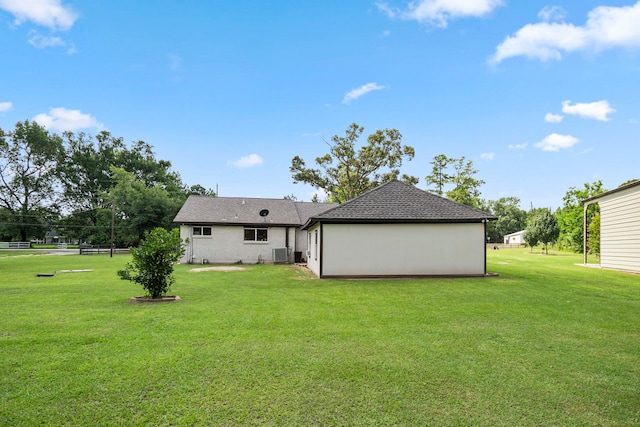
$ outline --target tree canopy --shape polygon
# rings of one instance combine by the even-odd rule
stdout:
[[[125,216],[135,219],[136,233],[124,230],[132,225],[130,221],[117,224],[116,240],[120,244],[135,244],[142,236],[142,230],[154,226],[172,227],[171,220],[188,195],[197,194],[212,196],[216,192],[197,184],[189,187],[183,183],[178,173],[172,170],[170,161],[157,159],[152,146],[144,141],[137,141],[128,146],[122,139],[103,130],[94,137],[84,133],[65,132],[60,136],[50,132],[38,124],[27,121],[16,123],[15,130],[7,133],[0,128],[0,232],[2,239],[27,241],[33,238],[44,238],[47,231],[57,231],[59,235],[95,244],[107,244],[110,240],[112,208],[116,192],[119,196],[136,191],[145,203],[130,204]],[[134,185],[126,191],[113,192],[123,174],[114,173],[113,167],[128,173]],[[158,212],[151,221],[149,209],[166,209],[161,220]]]
[[[343,203],[385,182],[396,179],[400,176],[400,169],[404,161],[411,161],[415,154],[413,147],[401,144],[402,136],[398,130],[394,129],[377,130],[367,137],[367,144],[358,149],[356,143],[364,131],[363,127],[353,123],[347,128],[345,136],[334,135],[330,142],[325,141],[329,147],[329,153],[315,159],[318,168],[308,167],[303,159],[296,155],[292,160],[290,168],[294,183],[302,182],[322,190],[327,194],[330,201],[337,203]],[[404,174],[402,178],[405,182],[416,184],[419,179]]]
[[[58,181],[56,171],[57,164],[63,156],[63,145],[60,137],[50,133],[38,123],[27,121],[17,123],[13,132],[6,133],[0,129],[0,205],[6,221],[13,226],[21,241],[25,241],[33,235],[44,236],[43,226],[57,215],[59,198],[56,191]]]
[[[567,244],[574,251],[579,252],[583,252],[583,227],[584,205],[583,200],[597,195],[606,191],[603,186],[602,181],[599,180],[592,183],[584,183],[582,188],[574,187],[570,187],[563,198],[563,206],[556,211],[560,233],[561,240]],[[593,204],[588,208],[587,215],[587,225],[591,220],[599,211],[597,204]]]
[[[458,158],[449,157],[443,154],[434,157],[431,163],[433,172],[425,177],[428,190],[462,204],[478,208],[481,204],[479,187],[486,182],[475,177],[479,171],[473,167],[473,162],[464,157]]]

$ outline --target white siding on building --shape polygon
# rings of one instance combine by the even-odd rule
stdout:
[[[286,227],[268,227],[268,242],[244,242],[244,226],[212,226],[211,236],[192,236],[192,226],[180,225],[181,239],[189,238],[189,242],[181,262],[202,263],[203,259],[207,260],[212,263],[234,263],[240,261],[244,263],[256,263],[260,260],[265,263],[273,263],[272,249],[286,247]],[[289,227],[289,255],[292,259],[295,243],[295,227]]]
[[[471,223],[469,224],[323,224],[321,237],[322,253],[317,255],[319,260],[315,262],[314,243],[316,227],[310,230],[312,237],[311,256],[307,266],[319,276],[319,261],[322,256],[322,276],[354,276],[469,275],[485,275],[485,258],[484,223]]]
[[[640,186],[636,186],[604,196],[598,200],[601,214],[601,256],[600,263],[602,267],[607,268],[640,272]]]

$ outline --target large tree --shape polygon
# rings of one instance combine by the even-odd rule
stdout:
[[[134,174],[121,168],[112,167],[112,174],[116,184],[104,196],[106,201],[114,209],[116,236],[116,242],[120,245],[137,246],[143,238],[145,233],[157,227],[168,229],[174,228],[172,222],[182,204],[180,200],[171,197],[170,193],[159,184],[150,187],[142,180],[136,178]]]
[[[560,228],[561,240],[567,243],[575,252],[583,252],[583,227],[584,205],[583,200],[597,195],[606,191],[601,180],[591,183],[584,183],[582,188],[570,187],[563,199],[563,206],[557,210],[556,214],[558,219],[558,223]],[[587,225],[591,220],[599,211],[597,204],[592,204],[587,211]]]
[[[479,171],[473,167],[473,162],[467,159],[463,156],[460,158],[452,158],[441,154],[434,157],[432,164],[432,173],[425,177],[428,189],[439,195],[444,195],[449,199],[470,206],[478,208],[482,204],[479,187],[486,182],[475,177]],[[448,186],[449,189],[445,191]]]
[[[182,203],[189,194],[202,194],[211,195],[216,193],[199,185],[188,188],[181,182],[179,174],[171,170],[170,161],[156,159],[152,146],[142,141],[133,142],[129,148],[120,137],[116,137],[104,130],[94,137],[81,133],[65,132],[66,160],[59,165],[59,172],[62,180],[67,208],[70,212],[61,223],[67,234],[92,243],[104,244],[109,241],[111,228],[112,206],[106,196],[117,183],[116,176],[112,172],[112,167],[120,168],[131,174],[135,180],[148,188],[162,188],[178,204]]]
[[[330,141],[325,141],[329,147],[329,153],[315,159],[318,168],[307,167],[305,161],[298,156],[293,157],[290,169],[295,184],[302,182],[324,191],[332,202],[343,203],[385,182],[398,178],[403,161],[411,161],[415,154],[413,147],[401,144],[402,135],[395,129],[378,130],[367,137],[367,144],[358,149],[356,143],[364,131],[363,127],[353,123],[347,128],[345,136],[334,135]],[[402,178],[405,182],[416,184],[419,179],[404,174]]]
[[[526,229],[525,240],[529,243],[530,236],[535,236],[537,241],[543,244],[546,254],[548,254],[548,245],[557,241],[560,231],[556,217],[551,211],[550,209],[539,209],[531,219]]]
[[[480,208],[497,216],[499,220],[488,223],[487,228],[487,232],[491,242],[502,242],[505,235],[519,231],[524,230],[526,226],[527,217],[527,213],[519,207],[520,203],[520,199],[516,197],[504,197],[494,201],[483,202]]]
[[[0,206],[6,219],[23,242],[34,236],[43,237],[48,223],[57,216],[58,184],[56,166],[63,154],[62,138],[49,132],[38,123],[27,121],[16,123],[14,131],[6,133],[0,128]]]

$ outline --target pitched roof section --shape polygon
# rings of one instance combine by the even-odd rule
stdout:
[[[319,203],[303,202],[295,202],[291,200],[283,199],[251,198],[190,196],[187,200],[174,219],[174,223],[194,224],[259,225],[263,224],[271,226],[302,226],[312,215],[316,215],[336,205]],[[269,215],[263,216],[259,215],[262,210],[267,210]]]
[[[475,222],[485,220],[494,220],[498,217],[479,210],[444,198],[419,189],[414,186],[395,180],[384,184],[334,208],[314,216],[304,226],[308,226],[316,222]]]

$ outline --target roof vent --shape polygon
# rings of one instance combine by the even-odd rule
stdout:
[[[268,209],[264,209],[260,211],[259,214],[261,217],[265,217],[269,215],[269,211]]]

